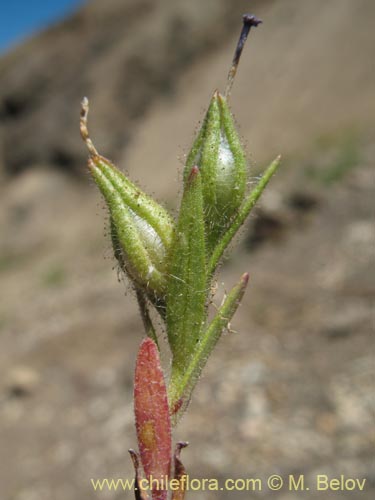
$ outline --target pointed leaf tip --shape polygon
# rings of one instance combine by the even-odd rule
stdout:
[[[241,280],[244,286],[246,286],[248,284],[249,278],[249,272],[248,274],[247,272],[242,275]]]
[[[196,178],[200,172],[198,166],[193,166],[191,169],[190,173],[187,180],[189,184],[190,183],[193,182]]]

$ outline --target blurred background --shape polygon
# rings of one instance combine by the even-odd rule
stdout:
[[[242,478],[305,473],[307,483],[320,474],[368,479],[364,492],[267,492],[191,492],[188,498],[206,499],[257,498],[288,500],[303,498],[374,498],[375,476],[373,464],[374,436],[374,251],[375,3],[371,0],[252,0],[161,0],[95,0],[87,2],[58,1],[12,2],[2,13],[0,44],[0,450],[0,500],[76,500],[133,498],[129,492],[94,493],[89,478],[133,477],[127,448],[137,446],[133,427],[132,382],[135,355],[143,333],[133,293],[118,275],[106,229],[106,213],[99,194],[85,170],[87,152],[79,137],[79,101],[86,94],[91,102],[90,130],[99,151],[113,160],[147,191],[175,212],[180,195],[182,165],[214,88],[223,89],[244,13],[253,12],[265,22],[250,34],[233,89],[231,103],[249,158],[249,186],[278,152],[283,155],[282,166],[244,228],[218,279],[219,297],[247,270],[251,276],[250,286],[230,332],[225,334],[208,364],[188,412],[175,433],[175,439],[191,442],[182,457],[191,477]]]

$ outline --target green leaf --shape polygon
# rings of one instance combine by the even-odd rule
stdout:
[[[188,406],[192,392],[206,363],[208,358],[218,341],[224,328],[230,322],[240,303],[246,288],[249,277],[247,273],[245,273],[238,284],[234,287],[228,295],[212,321],[206,329],[195,347],[194,355],[183,373],[172,368],[171,378],[169,386],[169,397],[171,412],[175,422],[181,416]]]
[[[199,338],[206,311],[205,305],[207,294],[206,259],[201,175],[198,167],[193,167],[189,177],[186,181],[172,250],[167,293],[167,311],[166,318],[168,338],[173,356],[172,366],[175,370],[183,373],[193,353]]]

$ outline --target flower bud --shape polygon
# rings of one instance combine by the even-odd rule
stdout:
[[[165,295],[166,277],[166,261],[168,249],[170,245],[173,228],[163,208],[153,202],[157,206],[155,214],[155,207],[149,206],[150,212],[145,211],[145,206],[149,200],[147,196],[139,191],[136,200],[130,196],[133,192],[122,181],[122,174],[118,171],[108,161],[101,157],[96,157],[89,160],[89,169],[105,200],[109,211],[111,223],[111,234],[115,255],[121,266],[127,273],[134,283],[144,289],[148,295],[152,294],[156,297],[161,298]],[[128,204],[128,197],[132,199]],[[155,217],[157,217],[157,224],[155,224]]]
[[[236,131],[233,119],[225,97],[216,91],[212,98],[201,128],[190,152],[187,159],[185,171],[185,183],[193,165],[198,165],[202,176],[205,219],[208,249],[212,250],[220,237],[227,229],[242,203],[245,193],[247,176],[246,161],[239,137]]]
[[[137,287],[145,290],[146,294],[152,299],[161,299],[165,296],[167,257],[172,243],[174,228],[174,222],[166,210],[151,198],[144,193],[108,160],[98,154],[88,135],[87,124],[88,103],[85,99],[82,103],[81,122],[81,134],[87,145],[90,153],[88,165],[91,174],[102,194],[109,210],[111,227],[111,233],[115,256],[119,262],[122,269],[126,272]]]

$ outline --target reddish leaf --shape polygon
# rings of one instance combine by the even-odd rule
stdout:
[[[171,427],[166,387],[160,362],[157,346],[151,338],[147,338],[141,343],[136,364],[134,390],[134,397],[136,429],[141,460],[147,479],[157,480],[151,485],[155,487],[152,491],[153,500],[165,500],[167,496],[167,491],[156,490],[156,481],[163,482],[165,486],[169,476],[171,464]]]

